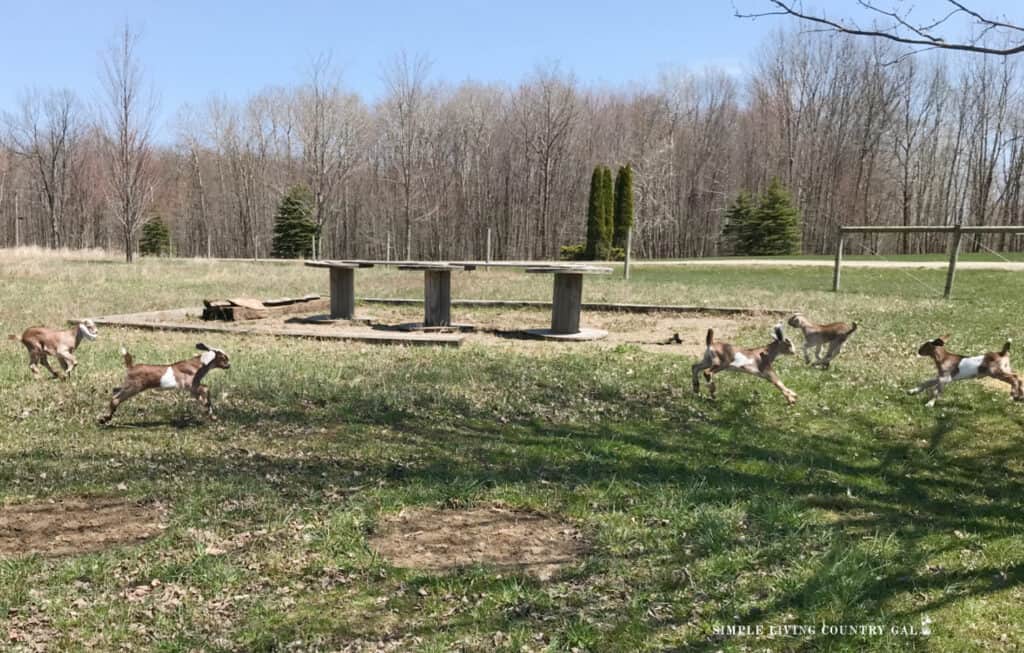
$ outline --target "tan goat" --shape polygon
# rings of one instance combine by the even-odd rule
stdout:
[[[801,330],[804,336],[803,351],[806,364],[814,366],[820,366],[824,369],[828,369],[833,359],[840,353],[841,349],[847,340],[858,328],[857,321],[850,324],[840,322],[821,325],[814,324],[800,313],[795,313],[788,321],[788,325]],[[811,361],[809,353],[811,348],[815,348],[815,361]],[[821,355],[822,347],[827,345],[828,349],[824,358]]]
[[[12,334],[7,338],[19,341],[25,346],[29,354],[29,368],[34,376],[38,376],[40,363],[47,368],[55,379],[61,376],[51,367],[47,356],[54,356],[62,368],[65,378],[69,377],[77,362],[74,353],[83,340],[95,340],[98,336],[98,331],[92,320],[87,319],[79,322],[69,329],[57,330],[44,327],[32,327],[25,330],[20,337]]]

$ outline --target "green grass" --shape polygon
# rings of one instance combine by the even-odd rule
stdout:
[[[95,495],[157,500],[167,506],[168,529],[146,544],[72,557],[0,559],[0,637],[15,627],[51,650],[257,651],[312,650],[388,650],[1009,651],[1024,645],[1024,488],[1024,406],[979,383],[954,385],[936,410],[902,391],[932,372],[913,352],[923,339],[952,332],[954,350],[974,353],[998,347],[1009,334],[1021,341],[1022,278],[1016,273],[969,271],[958,275],[957,300],[940,300],[944,271],[847,270],[842,294],[828,293],[829,272],[791,268],[772,269],[639,267],[632,281],[587,277],[584,300],[793,307],[821,319],[858,319],[863,326],[828,373],[787,358],[778,367],[801,401],[791,409],[767,383],[735,375],[721,379],[718,402],[692,396],[688,389],[691,358],[669,348],[659,355],[633,346],[406,348],[218,336],[216,344],[232,353],[233,368],[208,377],[221,420],[207,423],[186,397],[143,395],[122,407],[112,428],[94,424],[120,374],[117,346],[127,343],[139,361],[174,361],[190,352],[196,336],[107,330],[80,350],[77,378],[68,383],[30,380],[23,348],[8,342],[0,356],[0,497],[6,503]],[[203,297],[276,296],[326,289],[325,272],[293,266],[146,260],[130,267],[116,262],[23,257],[0,260],[0,334],[81,315],[194,305]],[[406,507],[492,504],[540,511],[572,521],[593,546],[583,561],[549,582],[481,567],[439,576],[390,566],[365,544],[378,519]],[[551,279],[514,272],[476,271],[453,278],[454,296],[548,299]],[[883,636],[744,637],[715,635],[725,625],[824,624],[883,625]],[[416,273],[369,270],[356,273],[359,295],[419,297],[423,279]],[[931,637],[892,636],[890,627],[919,626],[925,615],[933,621]],[[768,321],[742,332],[743,343],[766,343]]]

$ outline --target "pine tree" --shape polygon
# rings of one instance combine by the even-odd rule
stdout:
[[[614,226],[613,246],[622,248],[626,246],[627,237],[633,223],[633,208],[632,175],[631,165],[627,165],[618,169],[615,183]]]
[[[165,224],[159,216],[155,216],[143,225],[139,246],[140,254],[147,255],[161,256],[170,254],[170,235],[169,230]]]
[[[602,205],[602,173],[599,165],[593,171],[588,202],[585,256],[586,260],[594,260],[598,258],[604,239],[604,213]]]
[[[312,256],[312,239],[317,233],[317,228],[311,217],[311,198],[309,190],[303,186],[294,186],[288,190],[282,199],[275,217],[274,232],[271,256],[275,258],[299,258]]]
[[[613,242],[614,232],[614,189],[611,172],[608,167],[604,167],[602,171],[601,188],[601,202],[603,214],[603,222],[604,226],[602,242],[602,249],[599,258],[604,259],[608,259],[610,255]]]
[[[777,178],[773,178],[768,188],[761,197],[752,222],[753,251],[747,253],[758,255],[780,255],[799,254],[801,250],[801,219],[798,209],[793,206],[789,193]]]
[[[741,190],[732,204],[726,211],[723,232],[725,247],[730,253],[738,255],[748,255],[752,247],[754,214],[756,209],[754,201],[749,192]]]

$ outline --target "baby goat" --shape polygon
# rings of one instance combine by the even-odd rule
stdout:
[[[168,365],[153,365],[133,364],[133,358],[124,347],[121,351],[126,369],[126,376],[122,385],[114,390],[107,415],[100,417],[99,422],[104,424],[110,421],[119,405],[137,394],[150,389],[167,390],[179,389],[189,391],[207,410],[210,419],[215,419],[208,388],[202,385],[202,380],[209,371],[215,368],[230,369],[229,356],[222,350],[209,347],[202,343],[197,343],[196,348],[203,352],[185,360]]]
[[[788,404],[793,405],[798,396],[783,384],[772,368],[772,364],[778,356],[794,354],[794,346],[791,340],[785,337],[780,323],[772,330],[773,340],[767,347],[752,349],[738,348],[726,343],[714,342],[713,329],[709,329],[706,336],[706,349],[703,359],[692,367],[692,381],[694,393],[700,393],[699,373],[703,371],[711,397],[715,398],[716,388],[713,375],[725,371],[736,371],[754,375],[767,380],[782,392]]]
[[[822,325],[817,325],[811,322],[800,313],[795,313],[788,321],[789,325],[802,331],[804,336],[803,352],[806,363],[813,366],[820,366],[824,369],[828,369],[832,360],[839,354],[841,349],[849,337],[858,329],[856,321],[849,325],[845,323],[833,323]],[[811,348],[815,348],[815,360],[812,364],[809,353]],[[828,345],[828,351],[823,359],[821,355],[821,350],[824,345]]]
[[[69,377],[77,362],[74,353],[82,340],[95,340],[98,336],[98,331],[92,320],[87,319],[79,322],[72,328],[64,330],[56,330],[43,327],[32,327],[25,330],[21,336],[9,335],[8,339],[20,341],[27,349],[30,357],[29,368],[34,376],[38,376],[38,366],[41,362],[55,378],[61,377],[48,362],[48,355],[55,356],[63,370],[65,377]]]
[[[916,394],[929,388],[933,388],[933,398],[925,405],[929,407],[934,406],[945,386],[954,381],[983,377],[990,377],[1011,385],[1011,397],[1017,401],[1024,401],[1024,381],[1011,370],[1009,355],[1012,340],[1007,340],[1001,351],[970,357],[966,357],[948,352],[945,347],[949,335],[923,343],[918,351],[918,355],[932,358],[937,368],[937,378],[928,379],[909,391],[909,394]]]

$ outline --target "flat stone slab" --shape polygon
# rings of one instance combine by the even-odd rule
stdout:
[[[521,331],[528,336],[539,339],[560,341],[577,342],[590,341],[602,339],[608,336],[608,332],[600,329],[582,328],[578,332],[570,334],[564,334],[556,333],[547,327],[543,329],[533,329]]]

